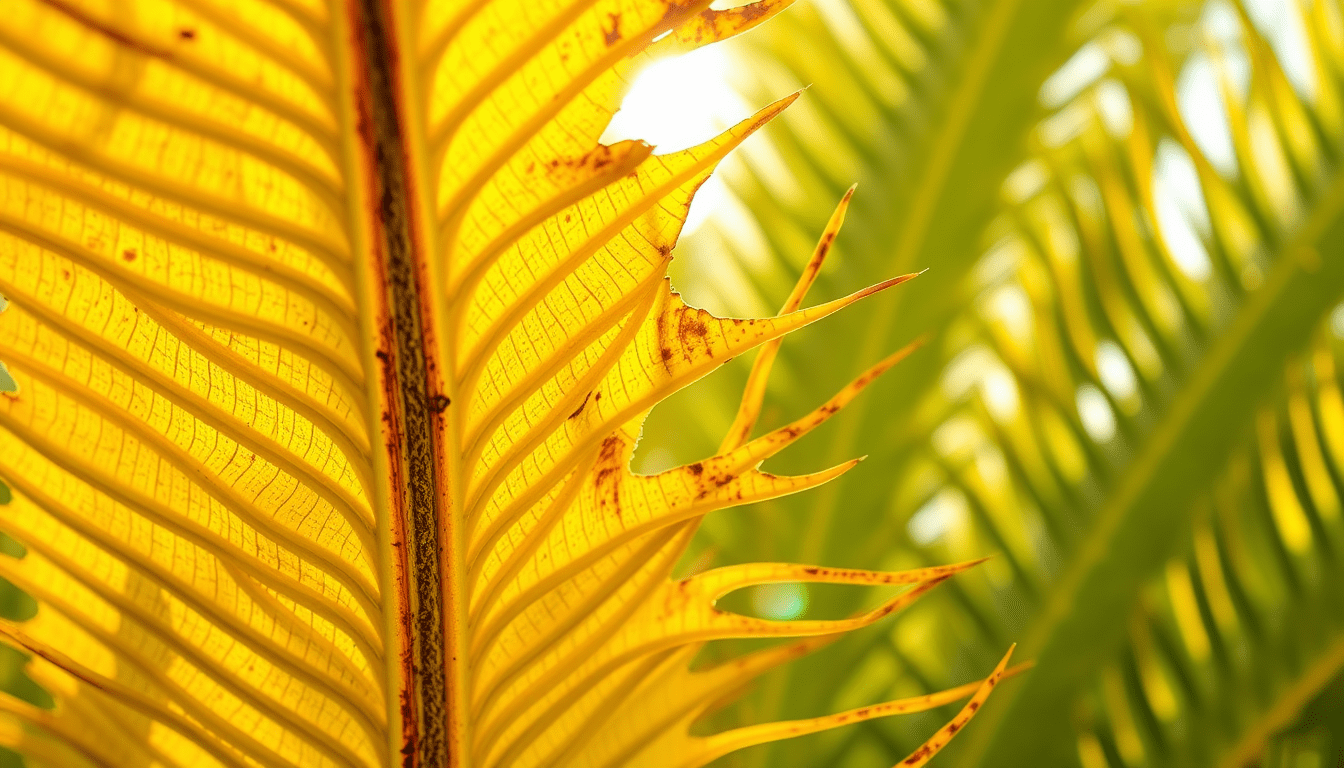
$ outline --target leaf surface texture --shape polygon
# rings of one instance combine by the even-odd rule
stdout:
[[[0,397],[0,477],[14,490],[0,529],[27,548],[24,558],[0,557],[0,574],[37,600],[34,618],[0,624],[4,638],[34,655],[28,674],[55,696],[54,710],[4,698],[0,740],[39,766],[393,766],[406,754],[459,766],[645,765],[621,734],[682,740],[668,764],[696,766],[723,754],[729,735],[708,746],[685,728],[751,675],[813,646],[785,645],[729,667],[689,671],[699,644],[719,638],[823,637],[870,624],[903,607],[970,564],[891,572],[755,562],[669,579],[700,518],[719,508],[794,494],[843,474],[854,462],[791,476],[762,472],[759,464],[826,420],[901,356],[890,358],[790,427],[733,443],[705,460],[646,477],[628,468],[644,417],[655,404],[726,362],[905,279],[892,278],[843,298],[754,320],[721,318],[685,303],[665,274],[694,192],[727,154],[797,98],[789,95],[717,137],[682,152],[658,153],[642,141],[598,142],[633,71],[648,60],[715,42],[763,23],[787,4],[769,0],[720,11],[703,2],[624,0],[391,3],[15,0],[0,20],[0,356],[17,387]],[[841,621],[772,621],[721,611],[714,603],[732,590],[782,581],[901,586],[885,603]],[[437,652],[446,684],[418,682]],[[976,693],[974,684],[948,693],[947,702]]]

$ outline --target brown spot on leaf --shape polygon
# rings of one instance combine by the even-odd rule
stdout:
[[[922,746],[902,762],[906,765],[914,765],[924,758],[932,754],[932,749],[927,745]]]
[[[599,507],[605,509],[609,504],[618,518],[621,516],[620,499],[622,447],[623,443],[618,435],[612,435],[603,440],[596,463],[599,468],[595,476],[596,496]]]
[[[429,408],[435,413],[443,413],[451,404],[451,400],[446,395],[438,394],[430,398]]]
[[[586,406],[593,394],[594,393],[590,390],[576,410],[568,416],[568,420],[572,420],[579,416]]]
[[[665,370],[670,374],[673,370],[670,361],[673,356],[673,352],[668,344],[666,340],[667,336],[666,332],[667,318],[665,314],[659,313],[656,319],[656,338],[659,345],[659,353]]]
[[[135,249],[127,249],[123,251],[122,257],[124,261],[130,262],[134,261],[137,257],[137,253]]]
[[[676,0],[672,0],[666,3],[666,7],[662,21],[665,22],[677,16],[683,15],[689,3]]]
[[[179,38],[183,40],[194,40],[196,37],[196,31],[193,29],[187,28],[183,28],[178,31]]]
[[[121,45],[147,55],[166,59],[172,57],[169,52],[151,47],[79,8],[74,7],[63,0],[40,0],[46,5],[91,30]]]
[[[620,25],[621,13],[609,13],[608,16],[611,22],[611,30],[604,30],[604,42],[609,48],[621,39]]]
[[[823,237],[817,248],[816,260],[819,261],[826,255],[831,247],[835,237],[835,232],[827,232]]]
[[[770,9],[767,3],[754,3],[749,5],[736,8],[730,10],[739,20],[748,22],[756,20],[768,13]]]

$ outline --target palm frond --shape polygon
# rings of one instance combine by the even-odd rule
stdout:
[[[845,169],[861,169],[851,226],[839,243],[845,272],[930,267],[922,293],[892,301],[852,320],[859,343],[831,342],[826,363],[781,355],[787,398],[814,390],[833,361],[864,357],[866,345],[928,334],[930,348],[876,392],[882,427],[858,414],[804,445],[827,458],[842,454],[855,438],[878,449],[853,478],[810,502],[810,528],[787,500],[754,513],[800,537],[806,555],[842,565],[917,564],[997,552],[981,580],[964,580],[894,628],[838,643],[757,699],[851,703],[954,685],[1011,639],[1039,663],[948,760],[958,765],[1239,765],[1255,758],[1329,682],[1341,663],[1330,585],[1338,570],[1340,487],[1337,343],[1327,318],[1344,291],[1344,175],[1340,174],[1343,16],[1330,0],[1247,7],[1222,1],[1084,6],[1027,36],[1018,26],[1031,12],[1006,4],[938,5],[933,22],[894,1],[855,2],[850,25],[776,26],[763,75],[816,82],[813,112],[771,134],[790,166],[813,169],[782,186],[765,162],[749,162],[732,186],[758,218],[770,251],[786,274],[819,224],[793,214],[843,189]],[[895,757],[915,739],[917,720],[792,744],[772,765],[831,765],[859,753]],[[731,530],[710,529],[721,560],[752,556]],[[976,96],[962,100],[986,55],[993,60]],[[984,41],[1008,30],[1003,49],[987,55]]]

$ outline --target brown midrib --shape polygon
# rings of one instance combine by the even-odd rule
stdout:
[[[439,482],[431,376],[422,300],[423,258],[413,216],[413,183],[406,150],[405,117],[400,108],[396,37],[388,3],[383,0],[357,0],[355,26],[364,98],[361,130],[370,178],[370,218],[374,229],[372,246],[378,249],[390,331],[391,350],[383,348],[384,377],[396,384],[388,390],[388,405],[397,412],[387,414],[384,432],[390,467],[402,477],[390,487],[393,527],[392,540],[405,542],[397,551],[408,594],[391,603],[405,608],[397,623],[406,647],[389,647],[386,653],[401,652],[403,656],[402,748],[400,757],[403,768],[447,768],[450,764],[447,684],[445,663],[443,578],[440,556]]]

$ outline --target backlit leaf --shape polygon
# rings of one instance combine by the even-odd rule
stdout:
[[[0,17],[0,355],[17,389],[0,397],[0,476],[14,491],[0,528],[28,549],[24,558],[0,557],[0,574],[38,601],[35,617],[0,621],[0,635],[34,656],[28,673],[56,699],[52,710],[0,696],[0,741],[38,766],[529,766],[650,765],[641,747],[668,742],[658,761],[697,766],[736,746],[789,736],[791,728],[764,726],[750,736],[690,737],[688,725],[760,672],[840,633],[881,620],[973,563],[894,572],[757,562],[669,578],[701,516],[720,508],[800,492],[845,473],[855,461],[793,477],[763,472],[759,464],[827,420],[908,351],[888,356],[811,414],[749,440],[777,340],[910,276],[892,278],[838,300],[802,308],[812,268],[778,317],[727,320],[690,306],[670,288],[665,273],[693,195],[721,159],[798,97],[787,96],[703,145],[663,155],[641,141],[599,144],[631,73],[648,60],[715,42],[765,22],[788,3],[768,0],[720,11],[707,0],[441,0],[424,3],[297,0],[12,0]],[[715,456],[647,477],[628,469],[644,418],[654,405],[734,357],[769,345],[734,430]],[[902,590],[848,619],[775,621],[722,611],[714,603],[734,590],[782,581],[895,586]],[[694,651],[714,638],[813,637],[719,667],[691,670]],[[926,702],[882,705],[870,717],[987,695],[1003,664],[983,687],[963,686]],[[837,714],[806,726],[817,731],[851,719]]]

